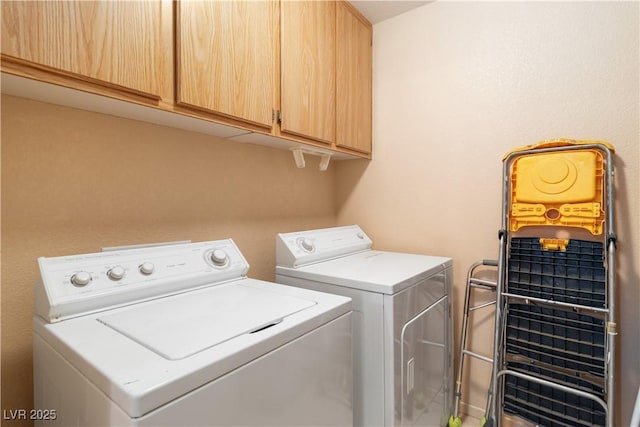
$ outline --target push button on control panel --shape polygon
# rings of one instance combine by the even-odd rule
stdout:
[[[219,267],[226,265],[228,261],[228,257],[227,253],[223,250],[219,249],[215,249],[217,250],[212,251],[210,255],[210,259],[213,263],[215,265]]]
[[[91,277],[90,273],[89,273],[85,271],[81,271],[76,273],[72,276],[70,280],[73,285],[76,286],[81,287],[85,286],[90,283],[92,278]]]
[[[119,266],[115,266],[107,271],[107,276],[112,280],[116,281],[121,280],[124,276],[125,275],[125,271],[123,267]]]
[[[150,275],[154,272],[155,268],[154,264],[150,262],[144,262],[139,266],[139,270],[142,274],[146,275]]]
[[[304,251],[309,252],[314,252],[315,250],[315,245],[313,241],[309,238],[302,238],[298,239],[298,244]]]

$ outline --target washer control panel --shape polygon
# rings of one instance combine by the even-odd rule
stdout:
[[[278,234],[276,241],[276,261],[278,265],[288,267],[296,267],[326,260],[369,249],[373,243],[360,227],[356,225]]]
[[[200,287],[213,285],[246,276],[249,265],[233,241],[227,240],[133,248],[88,254],[38,259],[42,279],[35,287],[36,313],[51,322],[88,313]]]

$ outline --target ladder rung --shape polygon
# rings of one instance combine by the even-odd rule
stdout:
[[[487,307],[488,306],[495,305],[495,301],[489,301],[491,302],[484,303],[480,305],[472,307],[469,308],[469,312],[475,311],[475,310]]]
[[[504,292],[502,296],[507,298],[525,301],[525,303],[534,302],[544,304],[551,306],[557,306],[569,308],[576,312],[585,311],[590,311],[596,313],[609,313],[609,309],[574,304],[557,301],[549,299],[545,299],[523,295],[516,294]]]
[[[490,290],[494,290],[495,292],[496,287],[496,283],[492,281],[488,280],[475,278],[471,278],[470,280],[469,278],[469,284],[474,287],[481,287]]]
[[[470,356],[484,361],[488,363],[493,363],[493,359],[483,355],[482,355],[468,350],[464,350],[462,351],[463,355],[465,355]]]

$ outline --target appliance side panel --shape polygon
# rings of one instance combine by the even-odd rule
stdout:
[[[448,321],[447,270],[427,278],[415,285],[394,295],[386,295],[384,300],[385,342],[385,425],[390,426],[408,425],[419,426],[446,425],[449,387],[444,386],[452,378],[447,375],[449,368],[450,343],[447,332],[450,325]]]
[[[352,298],[354,346],[354,426],[379,426],[384,425],[384,363],[383,340],[383,295],[375,293],[308,280],[299,279],[276,274],[276,283],[344,296]]]
[[[454,319],[452,306],[453,304],[453,267],[450,267],[445,270],[445,287],[447,298],[445,305],[446,314],[445,317],[445,349],[446,365],[444,381],[444,414],[448,419],[450,415],[453,415],[454,409],[454,354],[455,350],[454,327]]]
[[[347,313],[315,330],[241,367],[220,378],[169,403],[137,420],[139,426],[200,426],[205,425],[250,426],[315,425],[332,426],[347,426],[353,424],[353,399],[352,320],[351,313]]]
[[[132,426],[132,420],[116,405],[66,360],[38,335],[34,333],[33,337],[34,363],[34,410],[43,415],[48,415],[49,419],[36,421],[35,425],[45,427],[60,427],[77,426],[96,427],[112,425],[116,426]]]
[[[291,252],[284,239],[286,238],[282,235],[276,235],[276,265],[291,267],[295,264],[295,255]]]

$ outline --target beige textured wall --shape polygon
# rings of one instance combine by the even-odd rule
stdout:
[[[617,400],[619,404],[619,425],[628,425],[640,379],[639,276],[640,235],[639,44],[640,4],[608,2],[434,2],[374,26],[374,160],[368,165],[362,161],[338,165],[338,223],[358,222],[372,237],[376,248],[452,256],[454,260],[456,325],[458,336],[467,268],[476,260],[497,256],[501,201],[501,156],[512,148],[550,138],[601,139],[609,141],[617,148],[617,221],[619,237],[618,298],[619,319]],[[463,401],[474,406],[468,409],[476,415],[482,414],[490,372],[480,362],[470,365],[463,389]],[[474,349],[491,353],[492,318],[483,317],[474,330]]]
[[[320,173],[315,159],[308,159],[307,169],[297,169],[290,152],[228,142],[205,135],[11,97],[3,96],[1,105],[2,173],[2,298],[2,409],[32,408],[31,328],[32,286],[38,277],[36,257],[100,251],[100,247],[181,240],[198,241],[233,238],[251,265],[249,276],[273,281],[275,233],[279,232],[335,226],[335,167]]]

